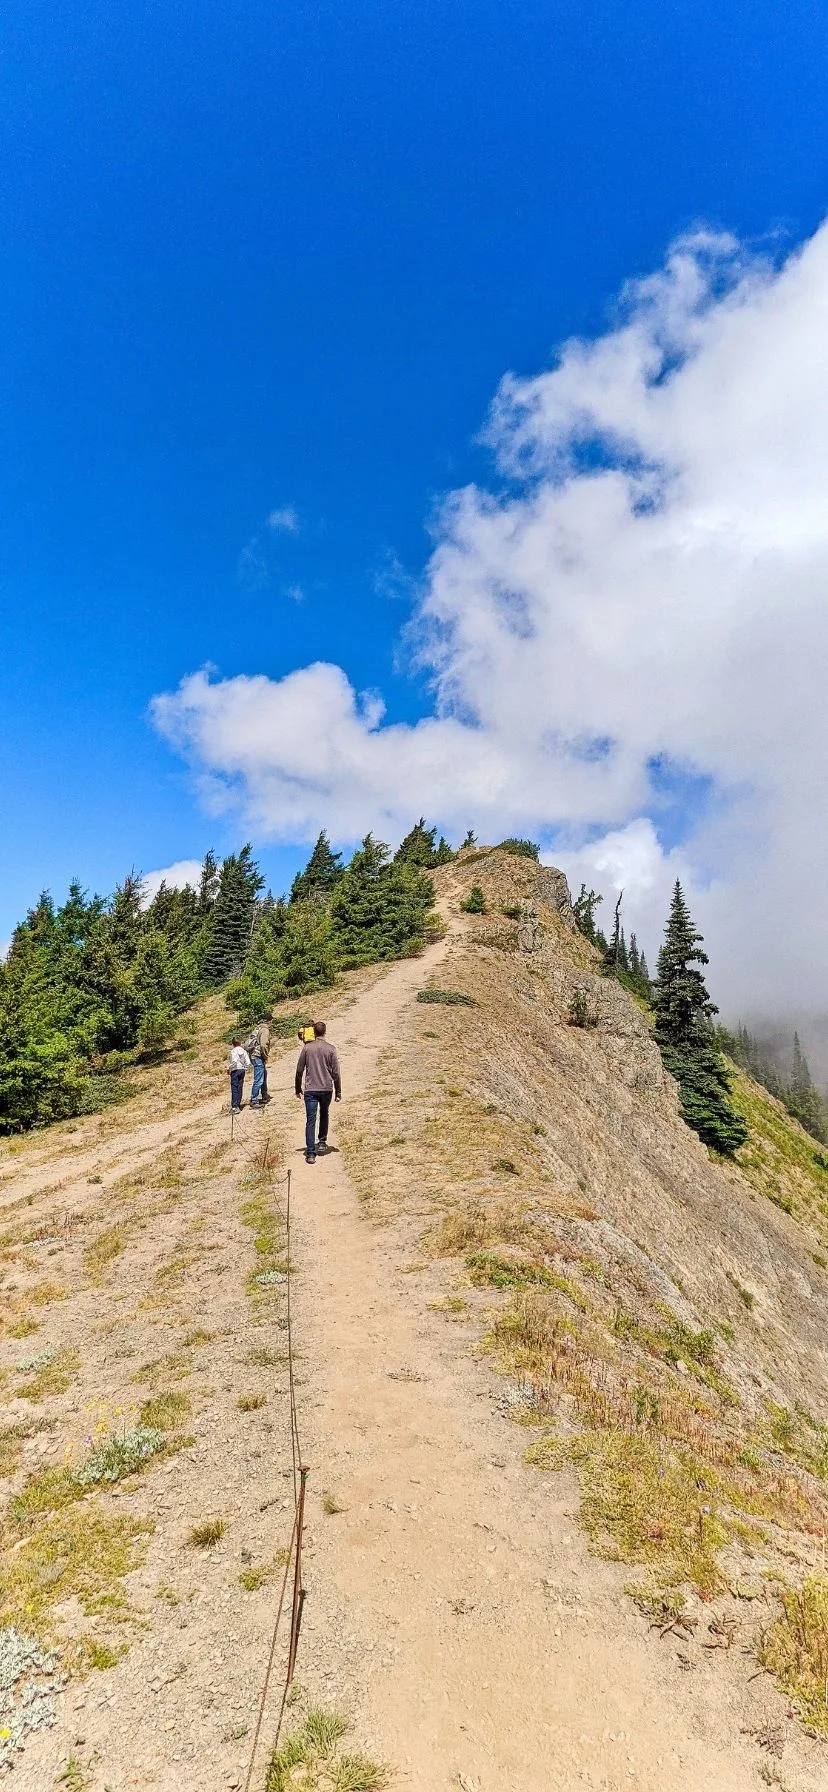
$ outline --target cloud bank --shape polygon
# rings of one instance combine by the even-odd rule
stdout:
[[[208,806],[236,806],[256,835],[306,840],[322,825],[344,840],[372,827],[393,840],[421,810],[455,833],[471,825],[485,838],[519,830],[542,835],[556,861],[610,893],[624,883],[626,912],[653,950],[675,873],[686,878],[715,959],[717,989],[730,1007],[828,1006],[822,915],[828,856],[821,811],[828,724],[824,695],[828,610],[828,225],[782,263],[750,254],[731,238],[700,232],[675,243],[662,270],[624,290],[613,326],[595,340],[567,342],[549,372],[502,381],[487,425],[499,486],[456,490],[443,505],[425,585],[407,630],[408,649],[433,682],[433,713],[412,726],[386,723],[381,698],[357,694],[339,666],[314,664],[279,679],[192,674],[152,705],[156,726],[193,764]],[[307,776],[301,740],[309,712],[314,714],[316,774]]]

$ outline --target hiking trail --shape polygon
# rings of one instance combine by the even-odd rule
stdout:
[[[259,1560],[289,1535],[289,1437],[284,1369],[268,1377],[266,1424],[254,1434],[239,1406],[256,1345],[285,1342],[274,1321],[250,1319],[238,1267],[250,1243],[238,1217],[239,1169],[268,1134],[283,1140],[292,1174],[294,1340],[303,1448],[310,1471],[304,1562],[307,1595],[296,1671],[300,1700],[343,1711],[352,1718],[354,1743],[390,1765],[390,1784],[414,1792],[557,1792],[585,1784],[609,1792],[756,1792],[761,1757],[741,1730],[732,1685],[703,1654],[692,1673],[651,1635],[621,1591],[621,1571],[591,1554],[575,1518],[575,1476],[537,1473],[522,1461],[529,1436],[504,1410],[502,1385],[425,1298],[445,1286],[418,1250],[418,1209],[380,1226],[367,1214],[339,1149],[307,1166],[301,1151],[304,1111],[294,1092],[291,1047],[270,1061],[271,1106],[262,1114],[242,1112],[231,1153],[219,1091],[176,1115],[142,1119],[128,1137],[97,1121],[84,1122],[57,1190],[81,1224],[92,1171],[107,1184],[166,1152],[214,1154],[222,1170],[205,1194],[171,1191],[117,1259],[105,1313],[88,1285],[49,1310],[52,1341],[64,1332],[100,1355],[77,1426],[94,1398],[111,1403],[147,1349],[187,1376],[197,1404],[192,1446],[111,1499],[155,1519],[146,1561],[126,1581],[154,1609],[123,1662],[67,1691],[54,1728],[30,1739],[13,1783],[46,1792],[70,1755],[82,1757],[90,1788],[154,1787],[157,1792],[222,1792],[242,1785],[276,1600],[272,1584],[251,1597],[238,1591],[238,1554]],[[349,1103],[374,1091],[374,1125],[382,1127],[380,1064],[416,994],[452,950],[457,925],[444,942],[366,978],[355,996],[331,1004],[330,1036],[340,1052],[345,1100],[331,1109],[332,1144]],[[182,1264],[176,1308],[126,1305],[174,1260]],[[209,1554],[185,1551],[186,1528],[210,1511],[227,1515],[228,1533]],[[55,1152],[35,1141],[12,1192],[33,1190]],[[282,1693],[278,1670],[268,1703],[254,1785],[260,1787]],[[198,1346],[172,1330],[197,1318],[209,1329]],[[819,1782],[800,1761],[796,1792],[814,1792]],[[754,1664],[737,1669],[742,1693]]]

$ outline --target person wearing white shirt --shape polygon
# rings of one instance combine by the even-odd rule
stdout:
[[[227,1064],[227,1070],[230,1077],[231,1101],[231,1111],[238,1114],[241,1110],[245,1074],[251,1068],[251,1060],[244,1046],[234,1037],[231,1043]]]

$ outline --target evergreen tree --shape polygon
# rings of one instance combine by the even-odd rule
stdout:
[[[471,849],[477,845],[477,835],[470,827],[467,832],[461,844],[460,850]]]
[[[598,936],[595,921],[595,909],[602,903],[603,897],[591,889],[587,891],[586,885],[582,882],[580,893],[573,903],[573,911],[578,928],[592,944],[598,944]]]
[[[435,868],[452,860],[455,855],[449,844],[441,834],[439,844],[436,840],[436,827],[428,828],[422,816],[402,841],[394,857],[394,864],[406,864],[426,870]]]
[[[287,997],[311,993],[330,986],[336,979],[336,958],[329,905],[316,899],[309,899],[304,902],[270,904],[262,915],[243,974],[228,986],[227,998],[238,1010],[240,1026],[249,1027],[277,1002]]]
[[[636,934],[632,932],[630,938],[628,957],[628,975],[627,980],[630,987],[648,1003],[651,999],[651,987],[644,953],[639,951]]]
[[[812,1081],[807,1059],[802,1050],[798,1034],[794,1032],[791,1075],[785,1101],[788,1111],[798,1119],[803,1127],[821,1142],[825,1142],[826,1132],[824,1105]]]
[[[304,870],[294,878],[290,893],[290,903],[302,902],[311,898],[328,899],[342,873],[342,855],[332,851],[327,833],[322,829],[317,839],[310,858]]]
[[[625,967],[621,959],[623,937],[620,920],[622,897],[623,899],[623,889],[619,894],[614,913],[614,920],[613,931],[610,941],[605,945],[602,969],[606,975],[617,976]]]
[[[72,883],[65,903],[58,910],[45,894],[15,932],[6,964],[0,968],[0,1131],[92,1110],[117,1094],[116,1086],[101,1079],[112,1054],[161,1045],[173,1029],[176,1016],[197,994],[197,962],[189,936],[194,920],[194,893],[161,890],[147,910],[142,909],[141,881],[131,874],[108,903],[99,897],[87,898],[77,882]]]
[[[189,886],[174,889],[162,882],[145,912],[145,920],[147,927],[161,931],[170,945],[194,948],[200,936],[202,926],[198,894]]]
[[[208,916],[218,893],[219,883],[219,870],[215,854],[209,849],[203,859],[197,902],[198,912],[203,917]]]
[[[747,1137],[747,1130],[728,1099],[729,1087],[726,1066],[716,1045],[710,1020],[717,1011],[708,994],[700,966],[710,962],[702,947],[702,937],[693,924],[681,886],[677,879],[658,963],[658,973],[653,993],[656,1020],[655,1035],[666,1067],[679,1083],[682,1115],[708,1145],[726,1155],[732,1155]]]
[[[252,847],[248,842],[238,854],[228,856],[222,862],[217,893],[210,914],[210,932],[204,959],[204,980],[208,987],[218,987],[230,977],[241,973],[249,950],[257,906],[257,898],[265,882],[252,856]]]
[[[423,871],[406,863],[390,862],[389,848],[368,833],[338,883],[331,900],[331,912],[337,959],[343,968],[409,955],[421,949],[425,942],[427,916],[435,898],[431,881]]]

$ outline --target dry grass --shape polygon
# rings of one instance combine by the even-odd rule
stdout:
[[[165,1390],[145,1401],[140,1408],[139,1417],[139,1425],[163,1431],[171,1431],[183,1424],[191,1416],[192,1408],[190,1400],[187,1395],[178,1390]]]
[[[302,1725],[275,1750],[269,1762],[265,1782],[265,1792],[286,1792],[301,1785],[305,1792],[362,1792],[382,1792],[389,1782],[389,1770],[382,1764],[360,1754],[353,1754],[344,1750],[342,1744],[349,1728],[349,1722],[335,1714],[312,1708],[307,1714]]]
[[[121,1221],[102,1230],[83,1251],[83,1265],[86,1272],[95,1283],[100,1283],[106,1272],[125,1249],[135,1222]]]
[[[78,1353],[69,1349],[43,1352],[40,1359],[36,1359],[32,1368],[23,1371],[24,1377],[15,1390],[17,1396],[34,1402],[65,1393],[77,1375],[80,1365]]]
[[[145,1363],[138,1369],[132,1378],[134,1382],[152,1385],[165,1380],[182,1380],[192,1373],[192,1360],[184,1350],[177,1350]]]
[[[35,1334],[41,1327],[42,1322],[36,1320],[30,1315],[24,1313],[17,1319],[8,1324],[6,1329],[8,1337],[16,1339],[22,1339]]]
[[[20,1462],[25,1442],[37,1433],[51,1428],[50,1422],[43,1420],[24,1420],[0,1430],[0,1478],[7,1478],[14,1474]]]
[[[284,1549],[277,1552],[269,1562],[258,1564],[250,1564],[241,1571],[238,1577],[240,1584],[246,1592],[256,1592],[273,1581],[281,1570],[282,1572],[290,1558],[290,1550]]]
[[[259,1391],[242,1395],[237,1402],[238,1410],[243,1413],[257,1412],[267,1404],[267,1396]]]
[[[153,1529],[150,1520],[137,1520],[123,1514],[111,1517],[97,1500],[72,1503],[48,1516],[28,1533],[12,1522],[6,1524],[0,1561],[0,1624],[15,1624],[25,1631],[48,1636],[51,1632],[50,1610],[74,1597],[86,1615],[122,1620],[130,1614],[122,1579],[143,1561],[147,1534]]]
[[[36,1307],[41,1307],[65,1300],[68,1296],[68,1290],[63,1284],[50,1280],[43,1280],[27,1290],[27,1300]]]
[[[822,1736],[828,1736],[828,1582],[813,1577],[806,1580],[800,1589],[789,1588],[783,1591],[781,1616],[764,1632],[760,1647],[760,1662],[774,1675],[810,1730]]]
[[[460,1256],[472,1250],[482,1249],[494,1243],[520,1243],[527,1237],[528,1227],[525,1215],[513,1205],[502,1204],[486,1205],[481,1201],[472,1201],[447,1213],[425,1237],[424,1246],[433,1256]]]
[[[217,1517],[202,1521],[192,1527],[188,1534],[187,1541],[190,1547],[202,1549],[212,1548],[220,1541],[227,1529],[227,1521],[222,1518]]]

